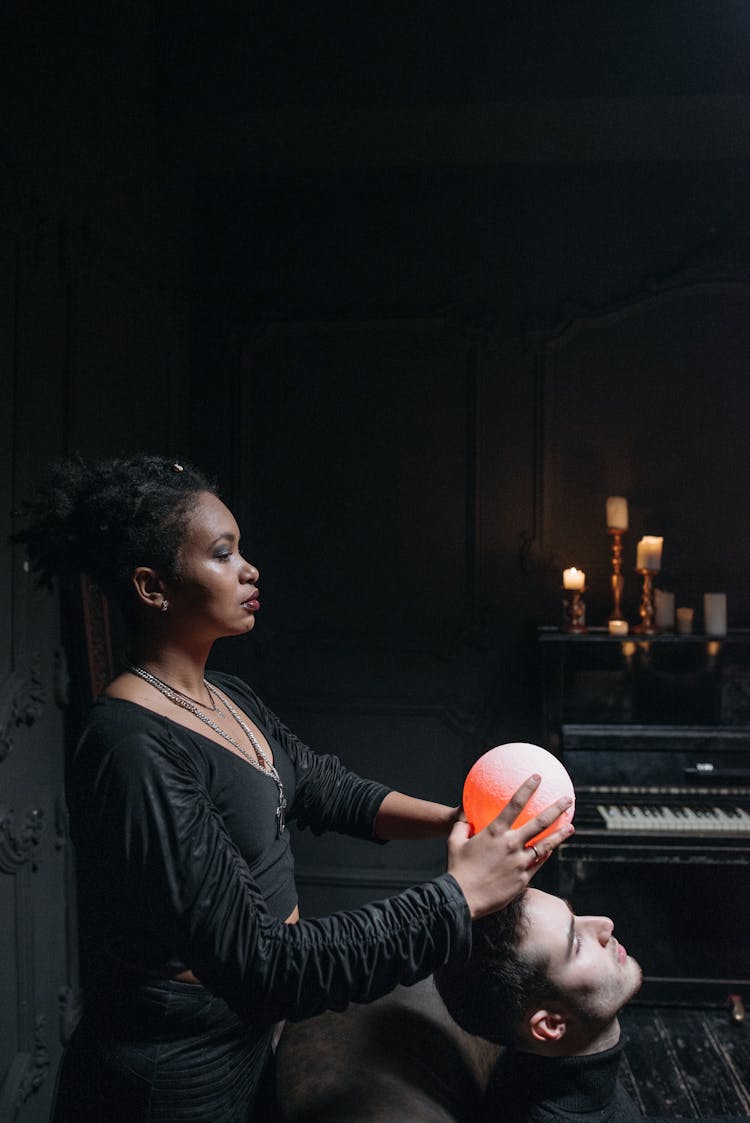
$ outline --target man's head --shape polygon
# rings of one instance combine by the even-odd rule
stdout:
[[[591,1052],[614,1045],[619,1036],[617,1013],[641,986],[641,969],[614,937],[612,920],[599,916],[575,916],[565,900],[530,887],[503,911],[475,922],[472,955],[467,963],[451,963],[436,975],[437,986],[451,1015],[464,1029],[493,1041],[548,1055],[569,1055]]]

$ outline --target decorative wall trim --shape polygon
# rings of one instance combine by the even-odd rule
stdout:
[[[34,1035],[34,1048],[28,1052],[17,1052],[13,1058],[0,1086],[0,1123],[14,1123],[23,1104],[42,1086],[48,1075],[50,1064],[50,1058],[46,1040],[46,1026],[44,1016],[38,1015],[35,1022]]]
[[[33,865],[44,827],[44,816],[38,809],[28,812],[18,836],[13,832],[13,811],[8,807],[0,809],[0,871],[14,874],[15,904],[14,913],[17,989],[17,1042],[26,1049],[18,1050],[12,1059],[0,1086],[0,1123],[14,1123],[21,1105],[45,1082],[50,1066],[46,1021],[43,1015],[33,1013],[36,1006],[34,957],[35,931],[32,887]]]
[[[0,873],[14,874],[29,862],[34,862],[39,854],[41,838],[45,828],[44,813],[39,809],[33,809],[27,813],[20,831],[16,833],[14,829],[14,810],[7,806],[0,806]]]
[[[25,671],[15,670],[5,680],[0,688],[0,763],[6,758],[13,746],[13,736],[16,729],[23,725],[30,727],[36,720],[46,702],[46,694],[39,671],[38,658]]]

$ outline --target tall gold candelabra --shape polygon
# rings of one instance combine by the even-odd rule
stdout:
[[[633,630],[637,633],[647,635],[656,634],[658,630],[655,626],[654,617],[653,578],[658,574],[659,570],[643,568],[637,568],[636,572],[643,577],[643,585],[639,613],[641,621]]]
[[[613,608],[609,620],[622,619],[621,608],[621,600],[624,587],[624,578],[622,574],[622,529],[609,527],[608,532],[612,539],[612,567],[611,586],[613,598]]]

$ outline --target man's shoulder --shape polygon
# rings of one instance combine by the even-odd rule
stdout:
[[[554,1123],[559,1120],[568,1123],[641,1123],[644,1117],[617,1076],[622,1047],[618,1046],[601,1054],[593,1054],[590,1058],[578,1057],[551,1059],[509,1050],[498,1062],[488,1084],[483,1107],[482,1123]]]
[[[580,1111],[560,1106],[549,1100],[537,1103],[531,1094],[519,1098],[517,1093],[512,1100],[504,1099],[496,1094],[485,1100],[481,1123],[643,1123],[644,1117],[624,1087],[618,1086],[610,1103],[598,1110],[590,1111]]]

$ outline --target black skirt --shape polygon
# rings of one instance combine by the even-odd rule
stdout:
[[[201,986],[174,980],[139,981],[122,979],[90,999],[62,1059],[52,1117],[53,1123],[249,1123],[271,1120],[274,1116],[271,1047],[273,1029],[259,1030],[242,1021],[224,1002]]]

